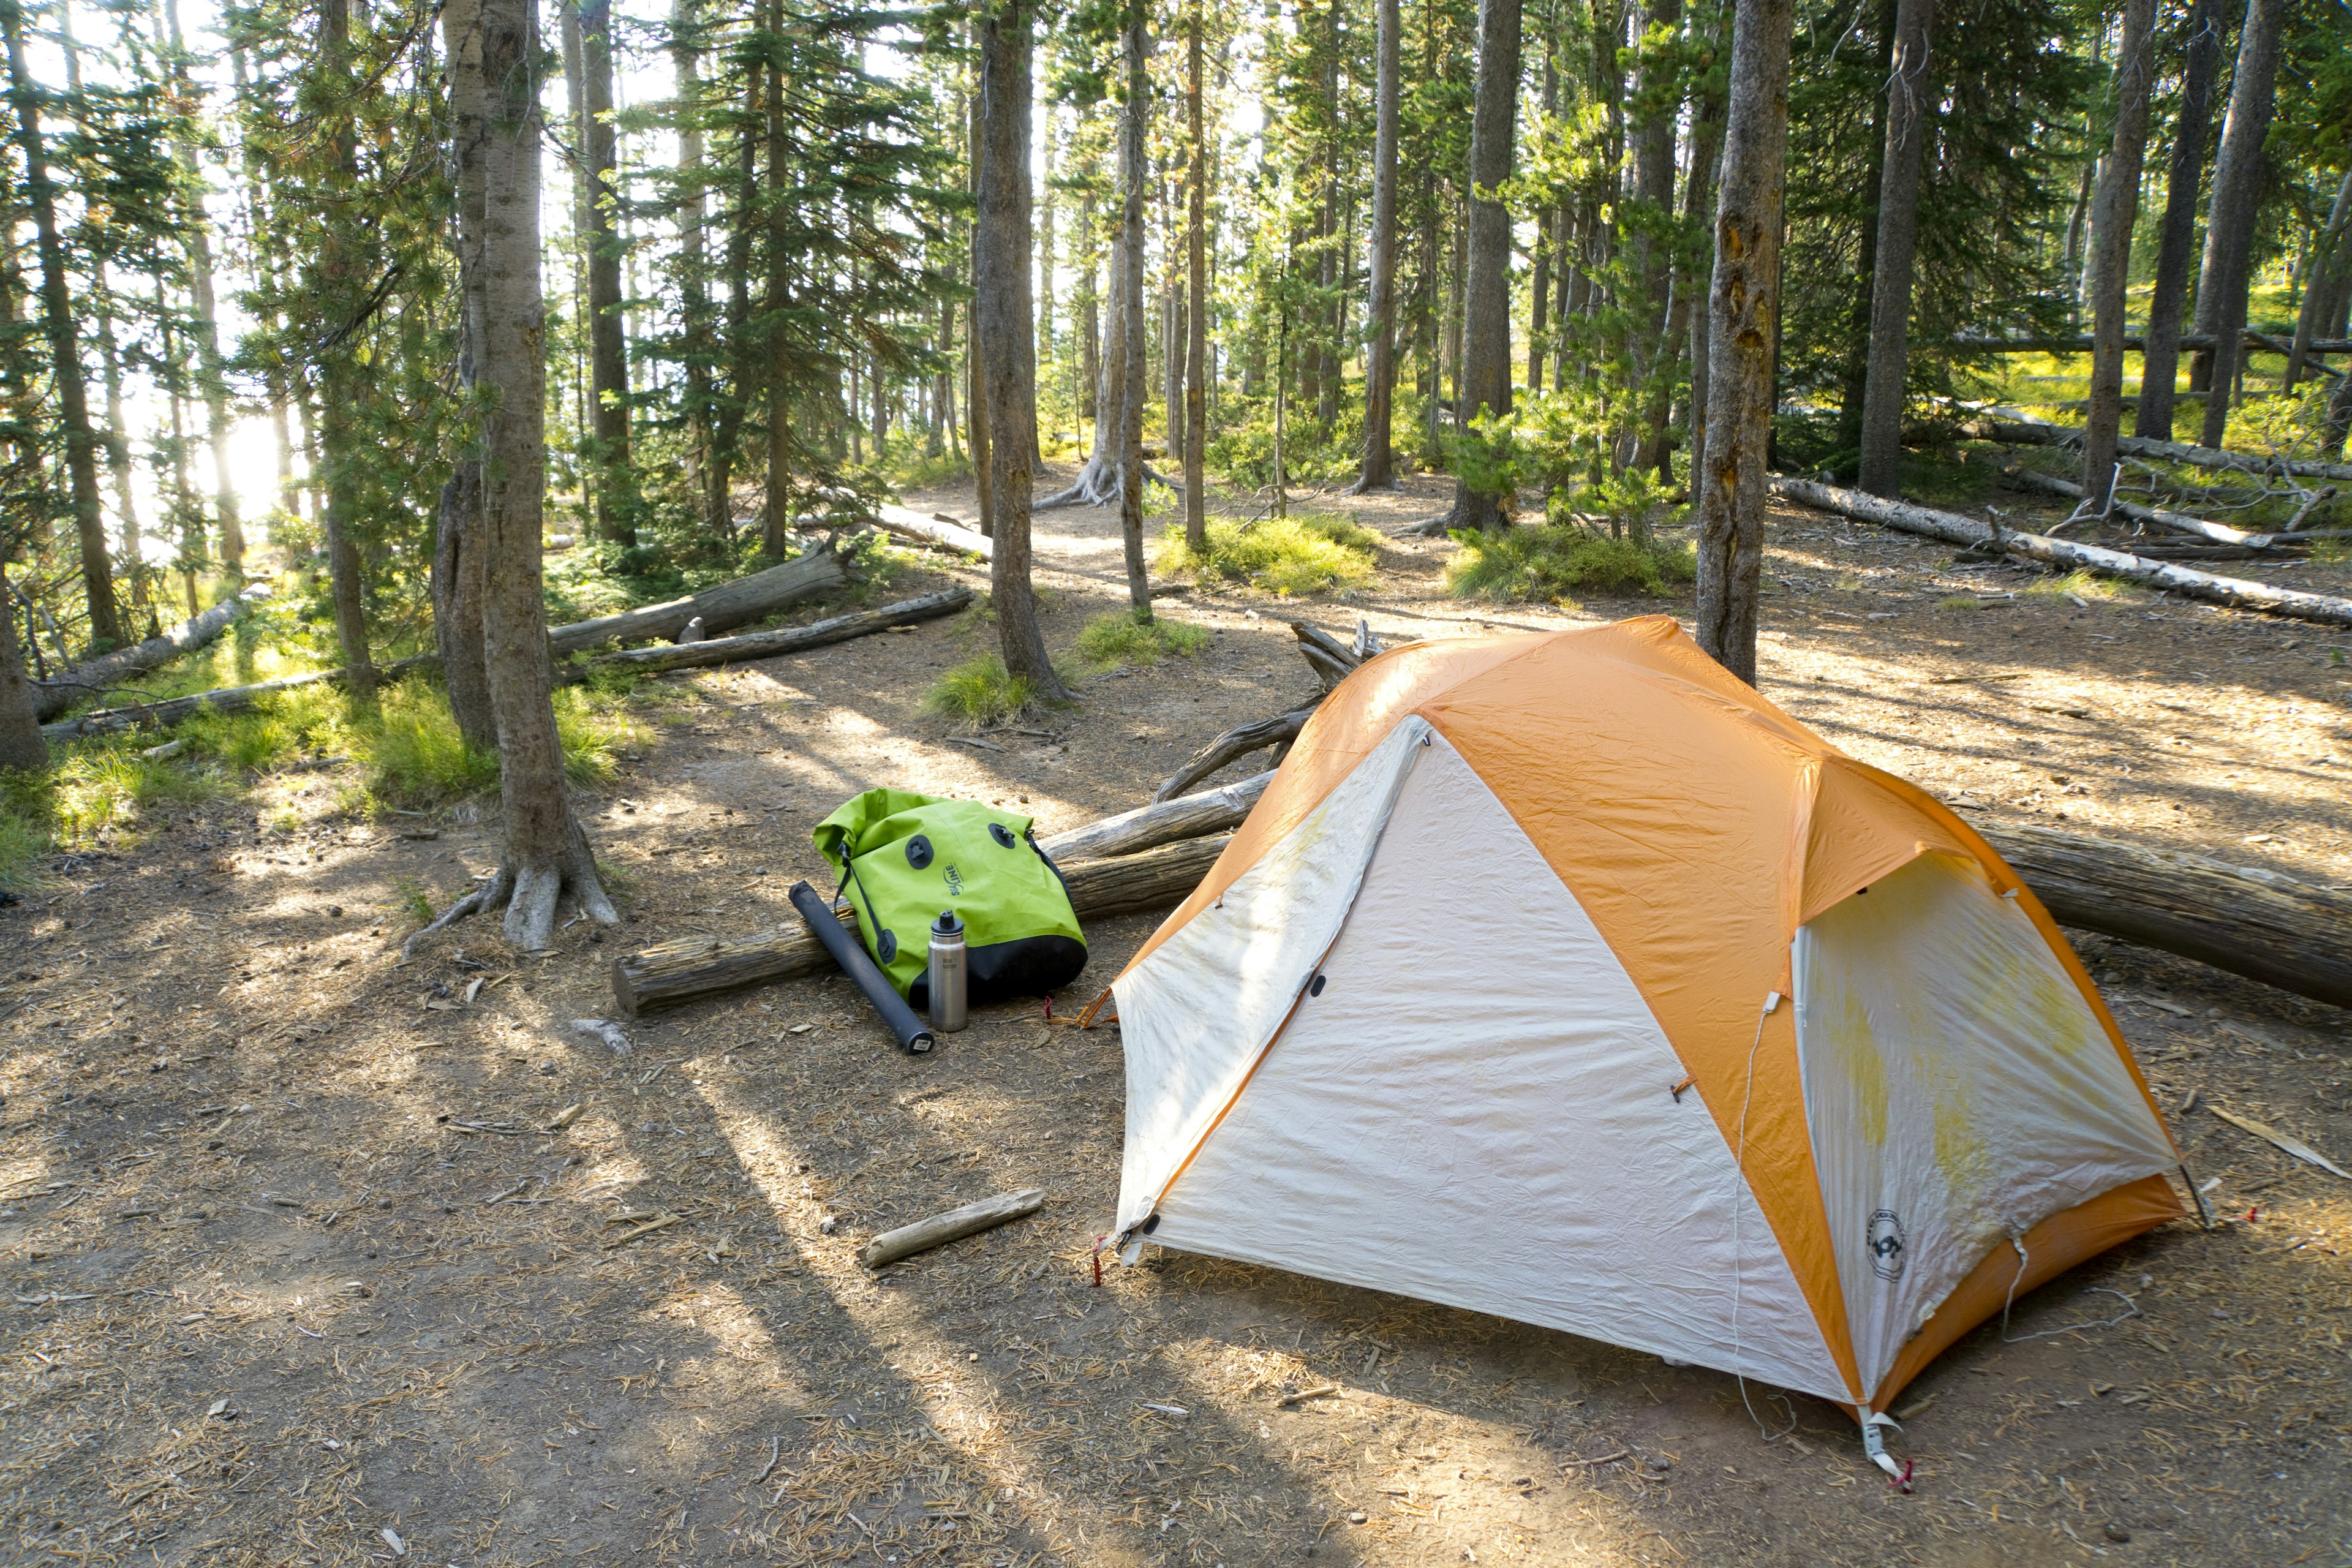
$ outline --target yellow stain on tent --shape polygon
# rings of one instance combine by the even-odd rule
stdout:
[[[1860,1111],[1863,1135],[1873,1147],[1884,1148],[1889,1133],[1889,1093],[1885,1069],[1875,1031],[1859,993],[1849,992],[1832,1026],[1832,1040],[1836,1066],[1851,1085]]]

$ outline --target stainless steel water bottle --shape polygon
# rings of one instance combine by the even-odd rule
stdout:
[[[953,910],[944,910],[930,928],[928,968],[929,1017],[933,1030],[943,1033],[961,1031],[967,1026],[967,976],[965,930]]]

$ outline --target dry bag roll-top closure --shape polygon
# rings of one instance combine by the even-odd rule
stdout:
[[[836,900],[856,909],[861,942],[897,990],[919,1010],[928,1009],[931,930],[949,912],[963,926],[968,1002],[1049,994],[1076,978],[1087,962],[1084,938],[1059,872],[1034,841],[1031,818],[975,803],[877,788],[845,802],[814,830],[814,844],[842,880]]]

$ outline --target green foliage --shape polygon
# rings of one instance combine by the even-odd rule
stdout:
[[[1144,618],[1136,611],[1107,613],[1093,619],[1082,631],[1076,644],[1078,655],[1090,665],[1104,670],[1129,664],[1154,666],[1163,655],[1195,657],[1211,642],[1210,634],[1198,627],[1156,616]]]
[[[1207,550],[1197,553],[1189,549],[1181,527],[1169,527],[1157,541],[1154,563],[1164,574],[1189,572],[1201,581],[1244,584],[1282,597],[1342,591],[1362,585],[1371,578],[1378,536],[1351,520],[1322,514],[1304,514],[1245,523],[1213,519],[1207,523]]]
[[[362,742],[364,781],[369,795],[377,804],[406,809],[421,809],[487,793],[497,786],[499,769],[496,753],[467,747],[459,733],[444,691],[421,682],[407,682],[383,693],[380,715]]]
[[[1696,556],[1688,546],[1646,545],[1574,526],[1536,525],[1514,527],[1491,533],[1458,530],[1454,536],[1465,547],[1447,573],[1448,592],[1458,597],[1500,602],[1569,603],[1574,593],[1664,595],[1696,577]]]
[[[975,730],[999,724],[1034,706],[1039,697],[1034,681],[1009,672],[999,655],[988,653],[953,668],[927,691],[923,704],[929,711],[958,719]]]

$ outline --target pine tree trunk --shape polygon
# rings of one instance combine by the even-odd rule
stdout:
[[[1034,340],[1030,290],[1032,187],[1030,179],[1032,0],[999,0],[975,19],[980,55],[978,203],[973,233],[977,346],[985,370],[983,417],[992,458],[987,479],[993,491],[991,588],[1003,663],[1010,674],[1030,679],[1042,698],[1056,701],[1067,696],[1045,648],[1032,583],[1031,516],[1034,474],[1022,430],[1035,428]]]
[[[1715,232],[1715,260],[1708,305],[1711,315],[1706,468],[1699,480],[1696,637],[1702,647],[1740,679],[1754,683],[1763,514],[1767,498],[1766,455],[1773,411],[1772,371],[1780,306],[1777,290],[1782,228],[1792,0],[1737,0],[1729,66],[1728,96]]]
[[[1186,258],[1187,279],[1185,403],[1188,437],[1183,466],[1185,532],[1189,548],[1205,552],[1205,467],[1208,317],[1206,258],[1206,189],[1209,169],[1204,118],[1204,0],[1190,0],[1188,11],[1186,105],[1190,163],[1187,183]]]
[[[780,562],[791,553],[793,442],[791,429],[792,364],[787,320],[790,305],[791,216],[786,198],[791,178],[787,120],[782,108],[786,89],[781,68],[772,63],[768,68],[765,124],[767,145],[765,210],[768,247],[765,305],[770,320],[765,347],[767,395],[767,446],[762,550],[770,557]],[[782,7],[770,4],[765,24],[772,32],[782,32]]]
[[[2210,358],[2200,441],[2208,447],[2223,447],[2233,388],[2243,355],[2252,248],[2263,179],[2263,148],[2272,119],[2286,0],[2249,0],[2213,178],[2205,250],[2200,278],[2197,319],[2199,331],[2211,335],[2214,346],[2200,358]]]
[[[376,706],[377,674],[373,665],[366,618],[362,558],[353,531],[359,507],[353,415],[362,396],[355,354],[358,343],[346,340],[323,355],[319,371],[320,403],[318,429],[327,487],[322,525],[331,574],[331,594],[341,652],[347,670],[345,689],[355,708],[372,711]],[[363,262],[352,254],[346,227],[358,220],[355,214],[340,213],[330,216],[317,272],[338,310],[357,313]],[[348,74],[351,59],[348,0],[326,0],[320,12],[320,47],[329,68],[339,77]],[[356,159],[349,124],[331,132],[331,153],[345,180],[357,184]]]
[[[1401,19],[1399,0],[1377,0],[1375,139],[1367,328],[1365,446],[1356,493],[1395,488],[1391,433],[1396,368],[1395,281],[1398,218],[1397,206]]]
[[[1928,72],[1935,0],[1899,0],[1887,102],[1887,133],[1880,193],[1870,338],[1860,446],[1858,489],[1891,500],[1899,492],[1901,455],[1900,430],[1907,368],[1907,331],[1911,311],[1922,159],[1929,121]]]
[[[700,58],[703,45],[693,0],[673,0],[670,43],[674,67],[679,181],[683,188],[677,220],[686,387],[686,482],[708,531],[723,537],[730,531],[724,496],[713,494],[710,484],[714,350],[711,334],[707,235],[708,207],[704,188],[706,155]]]
[[[5,579],[5,569],[0,569],[0,774],[15,769],[35,773],[47,770],[50,758],[35,703],[35,691],[27,680],[16,637],[11,589]]]
[[[614,75],[610,0],[576,0],[583,97],[575,100],[581,112],[576,132],[583,165],[579,177],[581,239],[585,255],[592,409],[592,464],[595,472],[595,529],[600,539],[625,545],[635,545],[634,474],[631,468],[629,387],[623,301],[621,243],[615,226],[616,132],[613,121]]]
[[[26,192],[34,219],[42,280],[40,291],[42,323],[51,353],[54,385],[65,442],[65,458],[93,644],[111,647],[125,641],[112,582],[97,468],[99,437],[90,422],[74,310],[40,123],[39,99],[26,62],[24,16],[19,0],[0,0],[0,33],[5,33]]]
[[[617,918],[597,878],[593,851],[570,806],[553,708],[541,566],[545,479],[544,384],[545,320],[540,277],[540,121],[535,90],[539,32],[534,0],[479,0],[477,47],[453,51],[453,75],[468,79],[452,100],[478,102],[482,118],[456,127],[460,157],[479,157],[483,205],[478,255],[469,260],[480,280],[479,311],[467,313],[476,368],[489,395],[483,417],[483,492],[480,524],[487,675],[499,740],[505,839],[500,867],[488,883],[443,917],[503,906],[506,941],[523,952],[546,950],[552,938],[559,898],[568,888],[590,919],[611,925]]]
[[[1144,255],[1144,192],[1147,132],[1150,105],[1146,22],[1141,5],[1133,5],[1125,31],[1127,95],[1120,123],[1122,205],[1118,277],[1118,312],[1124,323],[1121,333],[1122,386],[1119,426],[1119,513],[1130,604],[1139,618],[1150,618],[1150,604],[1146,564],[1143,513],[1146,484],[1142,449],[1144,406],[1149,395],[1143,310]]]
[[[1853,275],[1837,446],[1858,453],[1861,447],[1874,294],[1877,279],[1877,250],[1889,95],[1882,93],[1874,99],[1869,144],[1882,151],[1881,178],[1867,182],[1857,237],[1857,264]],[[1896,35],[1897,0],[1880,0],[1877,6],[1878,79],[1892,82]]]
[[[1055,273],[1056,256],[1055,180],[1055,115],[1049,111],[1045,118],[1045,129],[1041,146],[1039,184],[1042,195],[1038,209],[1037,234],[1036,329],[1035,364],[1040,372],[1055,360]]]
[[[435,636],[453,717],[466,745],[482,752],[495,750],[498,738],[485,661],[483,607],[482,453],[478,432],[460,451],[438,500],[431,584]],[[484,279],[480,266],[485,220],[484,162],[479,139],[485,132],[484,83],[480,72],[479,0],[448,0],[442,12],[444,51],[448,63],[449,110],[454,132],[473,142],[457,148],[456,190],[460,309],[457,383],[470,398],[479,372],[474,355],[485,327]]]
[[[1521,0],[1480,0],[1478,56],[1472,126],[1470,175],[1475,188],[1469,196],[1461,405],[1465,426],[1483,413],[1500,417],[1510,414],[1513,384],[1508,277],[1512,247],[1511,217],[1497,195],[1514,168],[1514,137],[1521,38]],[[1450,526],[1494,529],[1507,525],[1511,497],[1477,490],[1458,480]]]
[[[2194,244],[2197,203],[2223,49],[2223,0],[2193,0],[2186,19],[2182,89],[2168,168],[2167,198],[2151,292],[2135,431],[2138,437],[2168,441],[2173,437],[2179,341],[2186,314],[2189,263]]]
[[[2136,222],[2155,67],[2151,36],[2155,0],[2126,0],[2115,74],[2116,119],[2111,150],[2105,162],[2093,221],[2095,257],[2093,363],[2084,438],[2084,489],[2100,501],[2103,513],[2111,492],[2122,412],[2121,397],[2131,239]]]
[[[2347,267],[2347,218],[2352,218],[2352,173],[2347,173],[2340,184],[2326,226],[2312,247],[2305,289],[2282,390],[2291,393],[2299,383],[2309,358],[2311,343],[2319,333],[2320,323],[2327,318],[2352,267]]]

